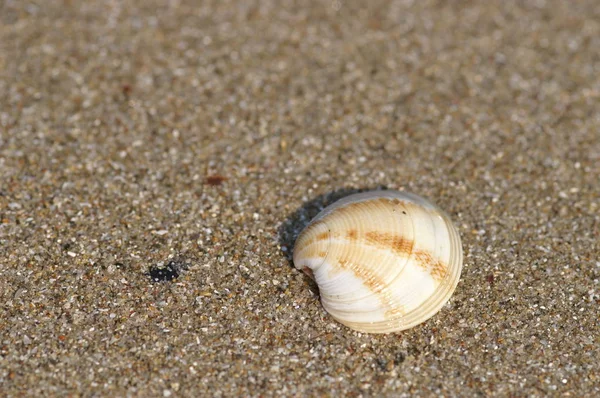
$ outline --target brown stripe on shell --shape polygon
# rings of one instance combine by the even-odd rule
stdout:
[[[439,260],[435,259],[428,253],[424,251],[415,251],[413,254],[419,265],[427,270],[434,280],[440,281],[446,276],[448,272],[446,264]]]
[[[317,235],[316,240],[319,241],[323,240],[328,239],[329,235],[329,232],[324,232]]]
[[[305,238],[301,240],[298,240],[294,248],[294,252],[300,252],[308,246],[312,245],[317,241],[315,238],[311,238],[311,231],[315,230],[322,226],[326,226],[324,221],[319,220],[309,225],[301,234],[299,238]],[[327,231],[323,233],[329,235]],[[322,233],[319,236],[324,234]]]
[[[333,214],[346,216],[355,211],[368,210],[373,206],[373,202],[385,205],[397,205],[402,203],[405,207],[409,207],[413,204],[406,202],[404,202],[396,198],[379,198],[366,201],[348,204],[335,210],[323,218],[316,221],[308,225],[308,226],[301,234],[299,238],[304,236],[309,237],[312,231],[324,225],[326,226],[326,220]],[[320,240],[323,240],[331,236],[331,231],[320,233],[316,238],[310,238],[303,241],[298,241],[294,249],[294,252],[299,252],[308,246]]]
[[[388,319],[405,314],[404,307],[395,301],[390,291],[386,287],[387,284],[385,280],[379,277],[368,267],[361,266],[361,265],[342,257],[337,260],[332,267],[351,271],[358,279],[362,280],[364,286],[376,295],[385,308],[389,308],[384,314],[384,318]]]
[[[434,280],[439,281],[443,279],[447,273],[447,265],[440,261],[433,258],[429,253],[419,250],[413,252],[414,248],[414,241],[403,237],[389,233],[384,233],[377,231],[370,231],[365,233],[364,237],[359,237],[356,229],[352,229],[346,232],[346,238],[363,242],[367,245],[390,250],[401,255],[414,257],[418,266],[419,266],[428,272]],[[370,209],[373,205],[373,201],[383,205],[390,206],[403,205],[403,208],[420,207],[411,203],[395,198],[378,198],[378,199],[355,203],[350,204],[334,211],[330,214],[338,213],[336,214],[366,210]]]
[[[447,266],[441,261],[434,258],[428,252],[421,250],[414,250],[414,241],[406,239],[401,236],[395,236],[390,233],[382,233],[373,231],[365,233],[365,240],[366,244],[380,248],[389,249],[398,254],[408,256],[412,256],[416,260],[416,264],[428,272],[434,280],[439,281],[443,279],[447,272]]]
[[[360,241],[364,244],[382,249],[387,249],[404,256],[412,256],[415,260],[416,264],[429,273],[435,281],[440,281],[447,275],[447,265],[443,262],[434,258],[427,252],[420,250],[414,250],[414,241],[397,235],[375,231],[366,232],[364,236],[359,236],[357,229],[351,229],[346,232],[346,238],[353,240]],[[357,211],[364,211],[372,209],[374,201],[381,205],[395,207],[400,204],[405,208],[416,207],[420,207],[409,202],[403,201],[397,198],[379,198],[355,203],[351,203],[336,210],[323,218],[310,225],[303,233],[310,237],[310,231],[326,223],[327,218],[335,214],[338,216],[347,216]],[[300,243],[293,251],[298,252],[315,243],[330,238],[338,238],[330,231],[320,233],[315,237]],[[319,251],[318,256],[323,257]]]
[[[354,203],[350,203],[339,208],[333,211],[324,218],[326,218],[335,213],[341,213],[350,212],[350,213],[361,210],[370,210],[374,205],[374,204],[394,207],[401,204],[407,208],[414,207],[420,207],[410,202],[403,201],[399,199],[395,198],[387,198],[383,197],[381,198],[375,198],[362,201]]]
[[[370,245],[389,249],[396,253],[402,254],[409,255],[411,254],[414,246],[414,240],[410,240],[398,235],[394,235],[390,233],[383,233],[376,231],[372,231],[365,234],[365,239],[366,243]]]

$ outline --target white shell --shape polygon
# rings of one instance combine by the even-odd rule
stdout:
[[[463,256],[459,234],[447,215],[425,199],[410,193],[394,191],[374,191],[347,196],[329,206],[319,213],[299,235],[294,248],[293,259],[295,267],[308,273],[318,284],[323,307],[338,321],[355,330],[373,333],[387,333],[407,329],[425,321],[438,312],[449,299],[456,287],[460,277]]]

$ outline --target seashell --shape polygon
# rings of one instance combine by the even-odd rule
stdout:
[[[339,322],[355,330],[372,333],[387,333],[408,329],[427,320],[440,310],[454,292],[460,277],[463,257],[459,233],[446,214],[427,200],[414,194],[396,191],[372,191],[348,196],[332,204],[319,213],[300,234],[296,241],[293,254],[295,267],[304,271],[318,284],[323,307]]]

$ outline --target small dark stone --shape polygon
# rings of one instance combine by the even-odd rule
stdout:
[[[394,360],[394,364],[397,365],[398,365],[404,362],[405,360],[405,354],[401,352],[397,354]]]
[[[226,177],[221,175],[216,174],[218,175],[212,175],[207,177],[205,181],[207,185],[216,186],[220,185],[229,178]]]
[[[376,361],[377,364],[379,369],[383,371],[387,370],[388,362],[388,361],[382,358],[377,358]]]
[[[125,96],[129,96],[132,90],[132,88],[130,84],[123,84],[122,87],[122,91]]]
[[[177,263],[172,261],[167,264],[163,266],[152,266],[149,271],[149,274],[152,280],[152,281],[156,282],[171,281],[179,276],[179,267]]]

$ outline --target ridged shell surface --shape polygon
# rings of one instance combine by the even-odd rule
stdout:
[[[462,268],[462,248],[458,232],[446,214],[424,198],[406,192],[390,191],[374,191],[347,196],[329,206],[316,216],[300,234],[294,247],[293,258],[295,267],[306,272],[315,280],[319,287],[322,305],[336,320],[355,330],[373,333],[387,333],[407,329],[427,320],[442,308],[456,288]]]

